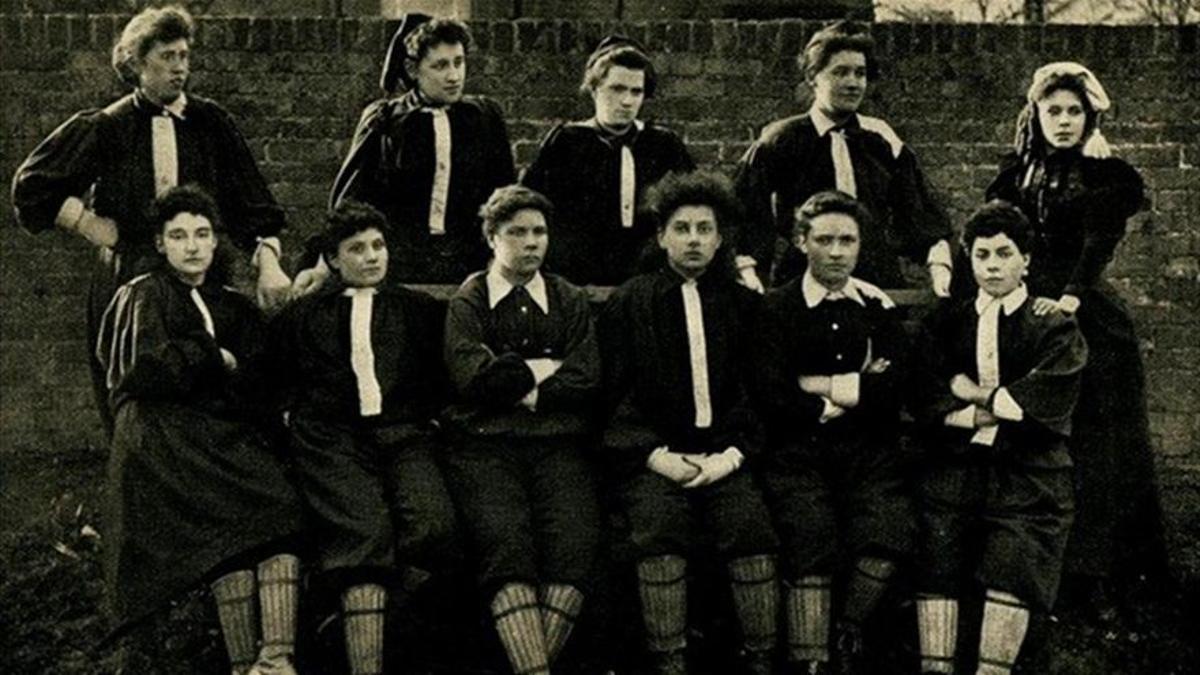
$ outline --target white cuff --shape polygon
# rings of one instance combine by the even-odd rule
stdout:
[[[546,358],[538,358],[536,359],[526,359],[525,363],[530,370],[534,377],[537,385],[541,384],[555,374],[562,364],[561,360]]]
[[[745,458],[743,453],[736,446],[729,446],[724,450],[722,454],[733,463],[733,466],[736,471],[743,463]]]
[[[72,196],[65,199],[56,216],[54,222],[55,225],[63,229],[76,232],[79,222],[83,216],[86,208],[83,202],[80,198]]]
[[[839,406],[845,408],[853,408],[859,404],[861,379],[859,373],[843,373],[831,375],[831,392],[830,399]]]
[[[735,268],[740,271],[746,268],[756,267],[756,260],[752,256],[746,255],[735,255]]]
[[[1005,387],[1001,387],[994,393],[991,412],[996,417],[1002,420],[1011,421],[1021,421],[1023,418],[1023,410],[1011,395]]]
[[[975,429],[975,405],[969,405],[961,409],[946,414],[944,418],[944,423],[946,426],[966,429]]]
[[[262,250],[265,248],[270,249],[275,254],[276,262],[282,264],[282,245],[279,237],[256,237],[257,245],[251,258],[251,265],[259,269]]]
[[[946,240],[942,239],[929,248],[925,265],[942,265],[952,269],[953,264],[950,246]]]

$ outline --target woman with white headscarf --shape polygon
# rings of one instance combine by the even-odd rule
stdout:
[[[1074,419],[1070,445],[1076,469],[1076,516],[1065,563],[1069,591],[1072,578],[1098,611],[1112,619],[1111,584],[1166,572],[1161,519],[1144,396],[1144,375],[1134,325],[1128,309],[1103,274],[1125,232],[1126,220],[1144,206],[1144,184],[1136,170],[1113,154],[1099,127],[1100,116],[1112,105],[1103,87],[1090,69],[1071,61],[1044,65],[1035,72],[1025,106],[1018,119],[1014,150],[987,191],[987,197],[1005,199],[1020,206],[1036,230],[1027,282],[1041,312],[1056,310],[1075,315],[1090,349]]]

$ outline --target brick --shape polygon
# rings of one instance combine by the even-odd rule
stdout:
[[[712,23],[707,21],[700,21],[693,24],[692,35],[692,43],[691,50],[699,54],[708,54],[714,50],[714,31]]]
[[[675,53],[682,53],[690,51],[693,22],[681,21],[668,23],[666,35],[666,43],[668,51]]]
[[[712,22],[713,36],[713,49],[717,57],[723,57],[730,56],[737,53],[738,46],[738,41],[737,22],[729,20],[720,20]]]
[[[515,25],[508,22],[498,22],[493,26],[492,41],[492,51],[499,53],[509,53],[513,52],[516,39],[515,36]]]

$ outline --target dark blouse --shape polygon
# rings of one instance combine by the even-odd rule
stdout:
[[[749,458],[756,454],[762,443],[761,429],[748,395],[762,296],[713,271],[700,277],[697,285],[704,325],[712,422],[709,428],[697,428],[689,345],[681,284],[685,280],[668,267],[636,276],[615,290],[606,303],[600,325],[608,420],[603,443],[620,470],[629,471],[643,466],[648,455],[661,444],[680,452],[718,452],[735,445]]]
[[[879,299],[864,295],[865,307],[850,298],[822,301],[809,309],[802,292],[802,277],[768,293],[765,302],[759,364],[756,371],[762,382],[760,407],[773,437],[784,441],[798,439],[819,429],[824,433],[894,438],[897,432],[900,399],[906,365],[909,359],[908,344],[896,309],[888,307]],[[892,365],[882,373],[860,373],[859,403],[840,417],[820,424],[825,405],[821,396],[805,392],[799,387],[798,378],[803,375],[830,375],[862,371],[869,355],[870,360],[887,359]]]
[[[138,93],[129,94],[104,109],[79,112],[44,139],[17,170],[11,190],[19,224],[32,232],[52,228],[57,214],[67,197],[84,198],[91,187],[95,187],[92,207],[98,215],[115,219],[119,233],[118,252],[153,252],[154,224],[147,222],[147,209],[155,197],[151,118],[164,111]],[[255,237],[277,235],[284,226],[284,211],[275,201],[247,145],[230,116],[213,101],[189,94],[182,118],[174,122],[178,159],[178,184],[194,183],[206,189],[218,202],[225,230],[237,246],[248,250],[255,246]]]
[[[215,337],[207,332],[202,313],[190,295],[193,289],[169,272],[163,271],[138,276],[117,290],[104,316],[95,354],[106,371],[112,409],[117,411],[126,401],[139,399],[180,403],[223,417],[253,420],[270,407],[265,366],[265,326],[261,314],[250,299],[223,286],[206,282],[197,289],[213,320]],[[225,370],[220,348],[230,351],[239,362],[236,371]]]
[[[874,223],[861,229],[862,247],[855,275],[884,288],[905,287],[896,257],[900,255],[924,264],[929,248],[943,238],[949,240],[952,232],[948,218],[935,201],[914,153],[881,120],[855,115],[844,127],[859,199],[869,211]],[[738,251],[756,258],[759,275],[765,282],[773,258],[776,238],[791,239],[794,209],[818,192],[836,188],[830,134],[819,135],[808,113],[776,121],[768,125],[740,161],[736,184],[738,195],[748,212],[746,225],[740,235]]]
[[[454,273],[447,274],[442,266],[430,266],[426,269],[397,269],[394,276],[403,275],[406,281],[457,283],[486,262],[488,255],[479,227],[478,210],[496,188],[515,182],[516,178],[507,131],[499,104],[485,97],[468,96],[446,107],[451,137],[450,174],[443,236],[430,234],[429,213],[436,158],[433,116],[413,91],[401,98],[377,100],[363,111],[354,135],[351,148],[338,175],[331,198],[332,205],[348,197],[370,204],[386,215],[396,236],[391,245],[427,249],[442,257],[457,259]],[[408,265],[421,265],[421,260],[413,259]]]
[[[545,314],[523,287],[514,288],[491,309],[485,271],[470,277],[451,299],[447,309],[444,356],[459,401],[447,410],[446,419],[457,429],[470,434],[529,437],[584,433],[589,430],[600,383],[600,360],[587,292],[554,275],[544,275],[549,311]],[[562,361],[561,368],[539,385],[535,411],[520,405],[520,401],[535,387],[535,379],[525,360],[542,358]]]
[[[696,167],[682,140],[673,131],[650,124],[616,138],[607,135],[591,122],[570,122],[555,127],[543,141],[533,162],[522,176],[522,183],[548,197],[556,208],[546,267],[578,284],[617,285],[636,273],[645,245],[655,232],[655,227],[639,210],[645,190],[671,171],[689,171]],[[620,203],[621,145],[627,144],[634,159],[635,173],[635,219],[633,228],[622,227]]]
[[[275,384],[284,391],[285,404],[295,417],[374,426],[393,424],[428,425],[446,401],[446,377],[440,358],[442,305],[428,295],[390,284],[378,288],[372,303],[370,333],[376,376],[382,398],[382,413],[367,419],[361,416],[357,383],[351,360],[351,298],[343,295],[341,283],[334,283],[312,296],[304,298],[287,307],[271,324],[271,352]]]
[[[1043,162],[1026,167],[1014,153],[1004,159],[999,174],[986,191],[989,199],[1004,199],[1018,205],[1025,213],[1035,229],[1029,283],[1031,294],[1057,298],[1064,294],[1081,295],[1101,282],[1103,273],[1124,233],[1126,220],[1142,208],[1144,196],[1143,180],[1131,166],[1117,158],[1096,159],[1083,157],[1077,150],[1052,155]],[[1028,187],[1022,187],[1028,173],[1033,173]]]
[[[1024,412],[1020,422],[1001,421],[992,454],[1023,465],[1058,468],[1072,465],[1065,442],[1071,431],[1071,418],[1077,400],[1081,374],[1087,359],[1087,347],[1074,319],[1058,313],[1035,316],[1032,296],[1010,316],[1000,311],[997,334],[1000,383]],[[945,301],[924,321],[921,339],[914,353],[920,362],[919,383],[914,393],[912,409],[919,422],[929,430],[940,447],[968,453],[973,430],[944,427],[944,416],[968,405],[952,395],[949,384],[954,375],[962,372],[978,382],[976,347],[979,317],[972,300]]]

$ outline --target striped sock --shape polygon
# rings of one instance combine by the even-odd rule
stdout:
[[[888,582],[895,571],[895,564],[889,560],[872,557],[862,557],[857,560],[846,589],[845,603],[842,614],[844,619],[860,626],[868,619],[886,590]]]
[[[346,645],[347,659],[351,675],[381,675],[383,671],[384,614],[388,591],[383,586],[376,584],[364,584],[350,587],[342,595],[343,616]]]
[[[796,663],[807,661],[829,662],[830,658],[829,641],[831,614],[831,578],[826,576],[806,576],[787,586],[786,608],[788,620],[789,661]]]
[[[584,596],[575,586],[564,584],[544,584],[539,587],[539,600],[541,607],[541,617],[546,637],[546,643],[549,661],[553,662],[564,647],[574,627],[575,622],[581,610]]]
[[[921,671],[927,673],[953,673],[957,634],[958,614],[958,600],[941,596],[926,594],[920,594],[917,599],[917,610],[921,659]]]
[[[515,675],[547,675],[549,671],[549,657],[537,594],[533,587],[527,584],[514,582],[505,585],[495,596],[490,606],[497,631]]]
[[[294,654],[299,588],[299,558],[290,554],[279,554],[261,562],[257,570],[263,643],[260,652],[260,657],[267,658]]]
[[[239,570],[222,576],[212,583],[211,588],[217,606],[219,621],[234,674],[244,673],[254,663],[257,653],[257,637],[254,599],[255,593],[255,574],[249,570]]]
[[[776,580],[776,560],[774,555],[757,555],[733,559],[728,566],[735,608],[742,630],[744,647],[749,652],[761,652],[773,649],[776,643],[777,625],[778,590]]]
[[[1029,624],[1030,614],[1028,607],[1015,596],[1005,592],[987,589],[981,631],[978,675],[1006,675],[1010,673],[1016,661]]]
[[[686,575],[686,562],[682,557],[670,555],[641,559],[637,567],[642,614],[646,629],[649,649],[654,652],[669,652],[683,650],[686,646],[687,594]]]

